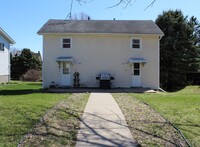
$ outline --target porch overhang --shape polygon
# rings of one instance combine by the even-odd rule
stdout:
[[[73,65],[74,61],[74,58],[70,56],[60,56],[56,58],[56,62],[71,62]]]
[[[136,63],[146,63],[147,62],[146,59],[142,58],[130,58],[127,63],[131,64]]]

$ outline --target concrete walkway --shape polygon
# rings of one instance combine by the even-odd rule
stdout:
[[[132,136],[130,131],[127,126],[124,116],[121,110],[116,102],[110,93],[91,93],[90,97],[83,114],[80,126],[80,129],[78,133],[76,147],[81,147],[90,146],[94,147],[117,146],[119,147],[136,146],[136,144]]]

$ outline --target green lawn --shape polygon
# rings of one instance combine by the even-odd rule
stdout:
[[[189,86],[184,89],[180,91],[171,93],[148,94],[131,94],[133,97],[143,101],[147,103],[152,106],[152,107],[166,118],[181,130],[192,146],[200,146],[200,86]]]
[[[61,94],[43,93],[41,89],[42,88],[41,83],[20,82],[20,83],[4,85],[0,84],[0,146],[16,146],[17,144],[28,131],[37,123],[41,116],[43,116],[47,110],[54,106],[54,105],[62,100],[69,98],[69,94]]]

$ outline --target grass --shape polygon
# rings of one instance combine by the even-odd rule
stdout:
[[[160,114],[156,112],[147,105],[146,105],[139,100],[136,99],[126,93],[114,93],[113,95],[115,99],[119,105],[125,117],[130,130],[132,134],[134,139],[138,142],[138,146],[187,146],[185,142],[179,133],[168,123],[166,121]]]
[[[78,125],[77,121],[73,121],[72,116],[78,119],[87,101],[88,95],[84,95],[84,97],[79,97],[80,101],[78,101],[72,97],[70,99],[68,94],[58,94],[46,93],[42,92],[41,87],[41,83],[19,82],[21,83],[8,84],[0,85],[0,146],[16,146],[19,142],[30,129],[34,127],[39,120],[49,109],[54,108],[55,105],[58,104],[59,111],[54,111],[54,109],[52,114],[57,114],[55,115],[48,114],[54,118],[59,118],[57,119],[51,119],[47,116],[47,120],[56,124],[57,131],[54,129],[49,131],[46,137],[47,142],[43,142],[43,146],[52,144],[52,141],[58,141],[57,135],[59,137],[58,130],[63,129],[65,130],[67,126],[68,127],[76,128]],[[193,146],[199,146],[200,138],[200,127],[199,123],[200,117],[200,86],[189,86],[184,89],[180,91],[172,93],[146,94],[130,94],[131,96],[147,103],[151,106],[175,125],[181,130],[188,140]],[[63,119],[67,119],[74,124],[69,126],[63,122]],[[74,142],[77,130],[72,130],[72,136],[70,136]],[[69,143],[64,139],[59,140],[64,144]],[[45,126],[36,126],[36,130],[41,128]],[[68,107],[69,103],[71,107],[72,105],[72,110]],[[146,143],[153,145],[151,141]],[[160,131],[155,133],[160,134]],[[60,142],[59,141],[57,145],[59,146]],[[155,129],[151,130],[155,132]],[[64,104],[62,103],[64,100]]]
[[[69,98],[69,94],[57,94],[43,93],[41,89],[41,83],[21,82],[17,83],[16,81],[15,83],[9,84],[0,85],[0,121],[0,146],[16,146],[18,143],[23,137],[39,120],[45,113],[48,109],[52,108],[54,105],[62,100]]]
[[[131,94],[131,96],[140,100],[147,103],[171,122],[180,129],[189,142],[192,146],[200,146],[200,86],[189,86],[184,89],[177,92],[169,93],[149,94]]]
[[[46,147],[47,146],[57,146],[62,147],[71,146],[69,147],[75,146],[77,134],[79,129],[80,119],[81,117],[86,104],[89,97],[89,94],[83,93],[76,93],[78,94],[73,94],[67,99],[62,101],[56,105],[51,109],[41,118],[39,123],[37,123],[34,127],[30,132],[30,133],[26,135],[20,145],[23,147],[24,146],[30,146],[35,147],[42,146]]]

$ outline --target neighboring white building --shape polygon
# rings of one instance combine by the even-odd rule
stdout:
[[[10,45],[15,44],[15,42],[1,27],[0,30],[0,83],[2,83],[9,82],[10,78]]]
[[[80,73],[80,83],[82,87],[99,87],[99,81],[95,78],[102,72],[106,72],[111,74],[115,78],[112,82],[112,87],[146,87],[155,89],[159,89],[159,50],[159,42],[164,34],[152,20],[121,20],[123,21],[115,20],[49,20],[38,32],[39,35],[43,35],[43,88],[48,88],[53,83],[54,83],[60,86],[73,86],[73,75],[76,71]]]

